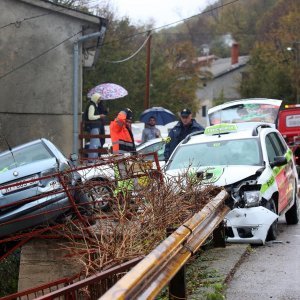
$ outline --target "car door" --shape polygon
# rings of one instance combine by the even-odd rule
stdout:
[[[274,162],[276,156],[285,156],[287,159],[287,163],[283,166],[276,166],[272,168],[273,172],[277,185],[279,194],[278,205],[278,213],[285,209],[290,201],[292,201],[293,193],[295,182],[293,171],[293,162],[290,151],[287,146],[283,142],[277,132],[272,132],[266,136],[266,144],[269,162]]]

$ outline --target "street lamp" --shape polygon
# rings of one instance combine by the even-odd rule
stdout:
[[[287,47],[287,50],[290,51],[294,51],[295,55],[296,65],[296,70],[295,74],[296,78],[296,100],[298,105],[300,102],[300,89],[299,85],[300,69],[299,71],[300,65],[300,59],[299,46],[300,42],[296,41],[298,42],[293,42],[291,47]]]

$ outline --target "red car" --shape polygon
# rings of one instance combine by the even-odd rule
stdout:
[[[283,136],[286,141],[288,145],[292,150],[294,154],[295,160],[297,166],[298,174],[300,173],[300,104],[296,104],[292,105],[285,105],[284,109],[279,111],[278,118],[278,129]]]

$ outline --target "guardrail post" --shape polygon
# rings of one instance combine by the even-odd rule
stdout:
[[[186,269],[185,264],[177,273],[172,279],[169,283],[169,299],[172,300],[183,299],[187,299],[186,296],[186,278],[185,273],[186,275]]]
[[[186,268],[184,264],[183,266],[170,281],[169,284],[169,300],[186,299]],[[167,237],[173,233],[176,229],[172,228],[167,228]]]
[[[223,220],[215,229],[213,232],[213,239],[214,247],[221,247],[225,248],[226,247],[225,234],[225,225]]]

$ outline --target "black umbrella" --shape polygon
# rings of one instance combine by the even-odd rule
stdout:
[[[146,109],[140,116],[140,121],[146,123],[148,123],[150,117],[155,117],[156,119],[156,124],[159,125],[165,125],[176,120],[178,120],[177,119],[176,115],[169,110],[166,109],[162,107],[151,107],[153,108]]]

